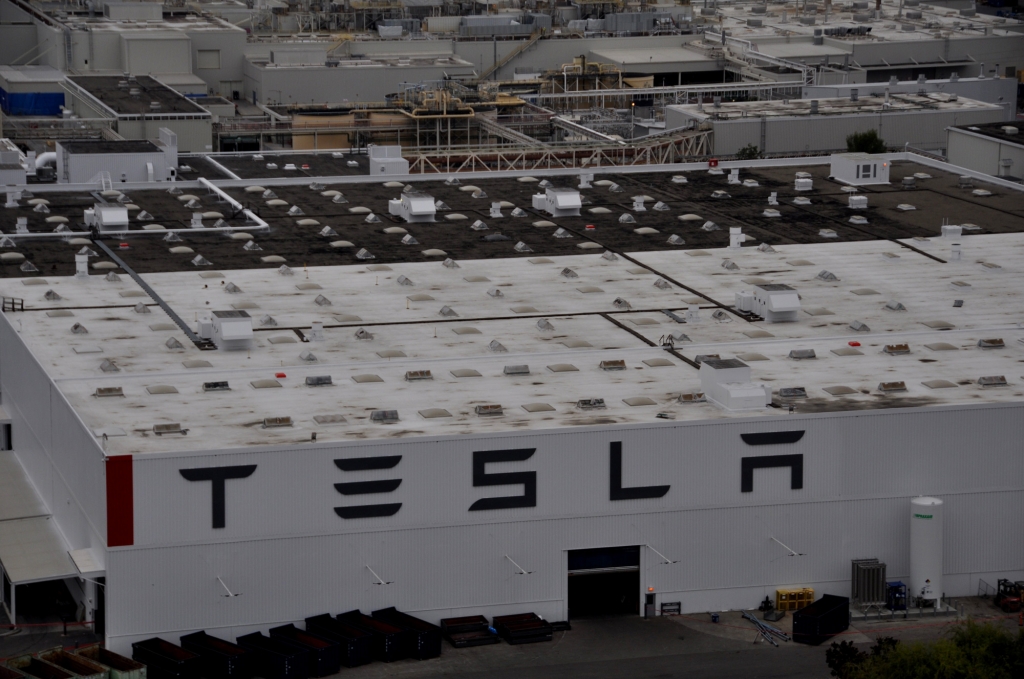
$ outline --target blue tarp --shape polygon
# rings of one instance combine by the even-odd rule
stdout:
[[[5,115],[22,116],[52,116],[61,115],[61,107],[65,104],[64,93],[9,93],[0,87],[0,107]]]

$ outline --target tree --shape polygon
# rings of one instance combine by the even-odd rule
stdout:
[[[849,152],[872,153],[885,153],[887,148],[884,140],[878,136],[877,132],[874,129],[863,132],[856,132],[846,137],[847,151]]]
[[[928,643],[902,643],[890,637],[878,638],[869,653],[858,651],[851,642],[833,643],[826,653],[826,661],[834,676],[840,679],[1017,679],[1024,676],[1024,631],[1014,633],[990,623],[982,624],[970,620],[955,626],[944,638]]]
[[[743,147],[736,152],[736,157],[741,160],[751,160],[758,159],[762,157],[760,150],[756,145],[751,143]]]

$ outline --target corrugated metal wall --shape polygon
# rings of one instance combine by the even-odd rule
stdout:
[[[946,128],[950,126],[999,122],[1005,118],[1003,109],[980,109],[976,110],[944,111],[890,112],[867,115],[831,115],[766,118],[764,151],[768,153],[783,153],[846,150],[846,136],[874,128],[890,147],[901,147],[908,142],[913,147],[929,150],[944,149],[946,142]],[[761,147],[761,118],[750,117],[734,120],[714,121],[714,154],[731,155],[749,143]]]
[[[220,628],[231,634],[329,611],[394,605],[435,620],[450,614],[533,610],[551,619],[565,616],[565,550],[620,545],[649,545],[678,563],[668,564],[646,549],[641,574],[643,588],[654,586],[660,601],[682,601],[684,611],[750,606],[780,585],[809,585],[844,594],[852,558],[879,557],[895,578],[909,571],[909,497],[934,493],[947,501],[945,556],[949,595],[973,594],[979,574],[1024,574],[1024,547],[1018,522],[1024,505],[1024,459],[1016,446],[1024,430],[1023,405],[789,416],[781,418],[613,427],[572,431],[299,447],[286,450],[135,458],[136,547],[112,551],[108,569],[109,634],[116,650],[138,636]],[[487,472],[537,471],[536,507],[470,512],[468,507],[479,498],[520,494],[523,486],[473,487],[473,451],[535,447],[536,453],[527,461],[488,465]],[[211,528],[211,484],[184,481],[179,469],[256,463],[252,477],[226,482],[226,528]],[[803,489],[791,490],[789,468],[756,470],[753,493],[740,492],[740,458],[770,454],[803,455]],[[623,442],[623,486],[671,484],[664,498],[612,502],[609,497],[609,443]],[[401,477],[401,487],[385,495],[342,497],[333,483]],[[334,506],[401,501],[402,507],[393,517],[340,520]],[[334,458],[403,455],[393,470],[341,473]],[[743,442],[740,433],[805,430],[799,443],[752,446]],[[233,591],[258,595],[226,598],[218,577]],[[790,557],[773,536],[805,556]],[[506,554],[532,574],[518,575]],[[391,584],[376,584],[368,566]]]
[[[120,182],[124,173],[124,180],[130,182],[149,182],[147,163],[152,163],[154,172],[153,181],[164,181],[169,179],[166,156],[161,152],[155,150],[153,153],[95,154],[72,154],[68,156],[68,182],[84,184],[90,182],[99,172],[108,171],[113,182]],[[58,154],[58,177],[63,180],[63,154]]]
[[[104,456],[91,433],[87,430],[14,329],[19,321],[14,315],[0,315],[0,388],[4,407],[12,417],[13,449],[56,521],[72,549],[95,547],[101,554],[105,547],[106,524]]]
[[[170,129],[177,134],[179,153],[194,153],[212,150],[212,117],[197,119],[167,117],[168,118],[118,119],[117,132],[126,139],[134,139],[155,140],[159,138],[159,129],[165,127]]]

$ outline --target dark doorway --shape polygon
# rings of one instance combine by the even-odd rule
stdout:
[[[635,546],[568,551],[568,597],[570,618],[607,615],[638,615],[640,591],[640,548]]]

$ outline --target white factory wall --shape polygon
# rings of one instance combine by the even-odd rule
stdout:
[[[17,333],[19,319],[14,314],[0,315],[0,391],[4,408],[12,416],[12,448],[55,520],[71,549],[93,547],[99,555],[106,549],[105,469],[103,453],[92,434],[84,425]]]
[[[1002,108],[902,112],[896,111],[848,115],[793,116],[765,117],[764,153],[791,153],[840,150],[846,149],[846,137],[852,133],[875,129],[889,147],[901,147],[908,142],[911,147],[927,150],[943,150],[946,144],[946,128],[955,125],[968,125],[1002,121],[1004,117]],[[713,153],[717,155],[732,155],[748,144],[762,147],[762,118],[752,116],[747,118],[708,121],[713,130]],[[693,117],[676,107],[668,106],[666,110],[666,129],[675,129],[693,121]]]
[[[1006,174],[999,161],[1008,157],[1013,161],[1008,174],[1018,177],[1024,175],[1024,146],[1003,143],[997,139],[976,134],[972,134],[968,131],[951,128],[947,131],[947,161],[953,165],[996,176]]]
[[[166,157],[162,151],[155,151],[151,153],[132,153],[114,154],[110,153],[94,154],[68,154],[66,161],[58,151],[58,181],[76,184],[86,184],[100,172],[107,171],[115,184],[122,182],[122,173],[126,182],[149,182],[147,163],[152,163],[154,181],[168,181],[170,176]],[[63,173],[66,166],[69,179],[65,180]]]
[[[849,559],[878,556],[896,578],[909,572],[909,498],[925,493],[946,501],[946,595],[974,595],[979,577],[1024,576],[1024,545],[1017,520],[1024,508],[1024,462],[1016,443],[1024,432],[1024,405],[909,409],[650,425],[600,427],[552,432],[320,445],[188,455],[139,455],[134,459],[135,546],[112,550],[108,557],[108,634],[113,650],[125,650],[133,639],[207,629],[229,636],[327,612],[395,606],[434,621],[450,615],[533,610],[550,620],[566,617],[566,550],[623,545],[649,545],[678,563],[666,565],[651,550],[644,550],[640,591],[654,586],[660,601],[681,601],[684,612],[750,606],[781,585],[805,585],[838,594],[848,593]],[[487,473],[536,471],[537,497],[535,507],[470,512],[468,507],[481,498],[522,494],[524,486],[473,487],[473,451],[536,449],[527,461],[487,465]],[[255,463],[251,477],[226,481],[226,528],[211,528],[211,483],[185,481],[178,470]],[[803,489],[791,490],[789,468],[755,470],[753,492],[740,492],[741,457],[802,454]],[[609,445],[622,441],[624,486],[671,485],[661,499],[609,500]],[[342,473],[334,459],[401,454],[393,470]],[[333,483],[402,478],[394,493],[342,497]],[[333,507],[388,502],[403,504],[393,517],[343,520]],[[805,430],[798,443],[751,446],[741,440],[740,433]],[[807,556],[788,558],[773,536]],[[233,591],[254,595],[226,598],[217,576]],[[518,576],[506,555],[533,573]],[[375,585],[369,566],[391,584]]]
[[[178,32],[166,32],[154,34],[121,34],[122,60],[125,66],[125,71],[135,75],[146,75],[162,73],[192,73],[192,57],[191,42],[186,34]]]
[[[168,114],[166,117],[146,116],[139,118],[119,118],[116,127],[118,133],[127,140],[158,140],[160,128],[166,127],[177,135],[179,153],[199,153],[212,150],[212,117],[196,118],[176,117]]]
[[[960,97],[1004,106],[1004,120],[1012,120],[1015,112],[1017,81],[1012,78],[962,78],[956,81],[944,80],[932,80],[922,84],[915,81],[904,81],[892,86],[885,82],[821,85],[803,87],[802,99],[849,98],[851,89],[858,89],[859,97],[872,96],[883,96],[887,88],[891,94],[904,93],[915,94],[922,90],[930,92],[955,93]]]

